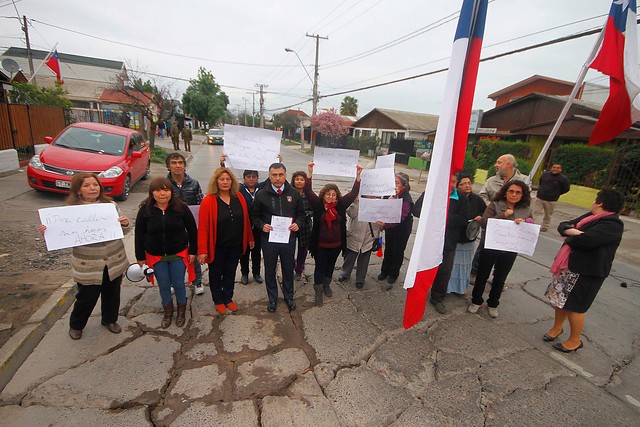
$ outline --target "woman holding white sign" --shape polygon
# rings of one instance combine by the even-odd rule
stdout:
[[[69,336],[75,340],[81,339],[83,330],[99,298],[101,299],[102,324],[111,332],[116,334],[121,332],[121,328],[117,323],[119,311],[121,282],[123,274],[129,266],[123,242],[120,239],[74,247],[72,251],[71,260],[73,278],[77,283],[78,290],[74,307],[70,316],[70,325]],[[95,173],[82,172],[74,175],[71,181],[70,193],[67,201],[67,205],[78,205],[98,203],[113,203],[110,198],[104,195],[104,187]],[[125,234],[131,230],[130,220],[116,207],[118,214],[118,220]],[[41,225],[38,230],[44,234],[47,226]]]
[[[338,256],[346,247],[346,225],[347,219],[346,210],[352,203],[358,195],[360,186],[360,176],[362,169],[361,165],[356,165],[356,177],[351,191],[347,194],[342,196],[336,184],[330,183],[325,185],[317,196],[312,189],[312,177],[314,161],[308,163],[308,178],[304,190],[307,198],[313,210],[313,224],[309,249],[310,253],[315,259],[314,283],[315,303],[318,307],[323,305],[323,292],[328,297],[332,296],[330,285],[333,273]]]
[[[491,289],[487,302],[489,315],[493,318],[497,318],[499,301],[506,279],[517,257],[518,253],[484,248],[481,252],[476,280],[472,294],[472,302],[467,309],[471,313],[477,313],[484,301],[483,296],[486,283],[493,268],[494,271]],[[488,219],[492,218],[504,220],[511,220],[518,224],[523,222],[534,223],[530,206],[531,199],[528,185],[518,179],[504,184],[487,207],[481,221],[482,228],[486,229]],[[484,247],[485,234],[481,239],[480,246]]]

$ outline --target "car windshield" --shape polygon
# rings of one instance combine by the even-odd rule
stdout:
[[[125,148],[126,140],[126,136],[112,134],[95,130],[74,127],[70,127],[62,134],[56,140],[53,145],[83,151],[97,152],[97,153],[113,155],[123,155]]]
[[[209,130],[208,133],[208,135],[213,136],[223,136],[224,134],[225,133],[221,130]]]

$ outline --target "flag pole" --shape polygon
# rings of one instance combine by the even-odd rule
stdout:
[[[602,44],[604,36],[604,26],[589,56],[581,69],[575,84],[569,97],[563,108],[542,149],[532,168],[528,177],[529,183],[531,183],[536,172],[543,160],[547,152],[566,116],[582,84],[591,64],[595,58]]]
[[[33,74],[28,80],[28,83],[31,83],[32,80],[37,74],[42,67],[51,56],[57,47],[58,42],[53,47],[48,53]]]

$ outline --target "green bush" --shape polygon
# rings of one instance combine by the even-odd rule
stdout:
[[[470,175],[473,181],[475,181],[475,175],[478,168],[478,161],[473,157],[471,152],[467,151],[465,155],[465,159],[463,168],[461,172]]]
[[[594,147],[581,144],[568,144],[559,146],[553,157],[553,163],[558,163],[562,165],[563,172],[569,179],[571,183],[595,188],[596,183],[602,183],[601,171],[610,168],[614,155],[614,150],[600,147]]]
[[[532,165],[529,161],[520,158],[516,158],[517,164],[517,168],[522,174],[527,175],[530,173]]]
[[[350,149],[359,150],[361,154],[368,154],[368,150],[375,150],[378,144],[378,140],[375,136],[361,137],[357,137],[347,136],[347,148]]]
[[[159,163],[164,164],[165,162],[166,157],[168,153],[166,149],[158,145],[154,145],[154,146],[151,151],[150,155],[150,159],[152,163]]]
[[[479,168],[490,170],[495,164],[498,157],[505,154],[511,154],[518,159],[527,159],[530,157],[531,149],[528,144],[520,142],[512,142],[496,140],[481,139],[475,146],[475,157],[479,164]]]

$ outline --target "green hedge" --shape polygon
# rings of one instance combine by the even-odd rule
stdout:
[[[478,168],[478,161],[475,159],[470,151],[467,151],[465,155],[465,159],[463,168],[461,172],[470,175],[473,181],[475,181],[475,175]]]
[[[357,137],[347,136],[347,148],[350,149],[359,150],[361,154],[368,154],[368,150],[375,150],[378,144],[378,140],[375,136],[361,137]]]
[[[582,144],[568,144],[559,146],[553,157],[553,163],[558,163],[562,165],[563,172],[569,179],[571,183],[595,188],[601,185],[605,179],[614,157],[614,150],[600,147],[589,146]]]
[[[493,170],[492,169],[498,157],[505,154],[511,154],[518,159],[527,159],[530,157],[531,149],[528,144],[520,142],[512,142],[496,140],[488,140],[482,139],[475,145],[475,157],[478,162],[481,169]],[[518,160],[519,164],[522,160]]]

